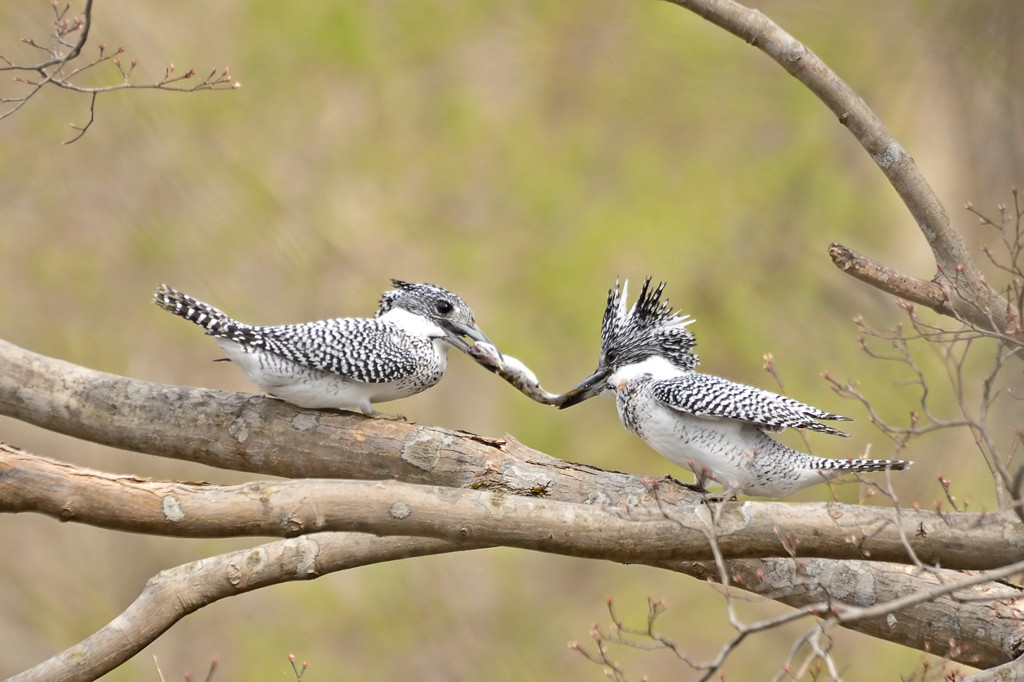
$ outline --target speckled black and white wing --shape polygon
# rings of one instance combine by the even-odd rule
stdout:
[[[418,367],[416,350],[431,343],[420,337],[413,337],[389,322],[378,318],[340,318],[301,324],[273,326],[252,326],[239,322],[216,308],[162,284],[155,294],[155,302],[161,307],[202,327],[208,335],[240,344],[247,352],[264,351],[307,368],[328,372],[366,383],[383,383],[401,380],[415,373]]]
[[[689,372],[678,376],[654,381],[651,388],[652,397],[674,410],[700,417],[731,419],[750,423],[767,432],[780,432],[788,428],[801,428],[838,436],[849,437],[842,431],[820,423],[815,420],[831,420],[850,421],[849,418],[827,412],[787,397],[711,375]]]
[[[381,383],[398,381],[416,373],[419,364],[416,346],[430,343],[419,338],[413,338],[395,325],[381,319],[355,318],[340,318],[293,325],[260,327],[236,326],[233,335],[226,337],[248,347],[261,349],[306,367],[328,372],[366,383]]]

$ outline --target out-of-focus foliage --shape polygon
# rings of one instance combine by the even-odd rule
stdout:
[[[657,2],[218,2],[139,3],[98,0],[91,44],[125,45],[139,82],[159,78],[168,62],[200,71],[229,64],[240,90],[215,93],[124,92],[99,98],[96,123],[77,144],[60,145],[88,116],[88,99],[52,91],[0,125],[0,337],[37,351],[99,369],[161,382],[252,390],[200,332],[149,304],[154,286],[165,281],[256,324],[371,313],[390,276],[448,285],[473,305],[483,329],[505,350],[532,365],[548,389],[561,391],[593,369],[605,292],[617,277],[666,279],[672,302],[694,316],[705,370],[772,389],[761,356],[771,350],[791,396],[856,417],[851,441],[812,438],[819,454],[889,456],[893,448],[867,423],[862,408],[832,395],[818,373],[854,379],[894,421],[916,407],[916,395],[895,385],[894,368],[864,357],[849,319],[860,313],[880,329],[901,319],[894,302],[837,272],[824,251],[839,240],[922,277],[934,267],[923,240],[874,165],[818,101],[760,53],[676,7]],[[220,658],[219,680],[287,677],[289,651],[312,664],[306,679],[601,679],[600,670],[564,647],[606,616],[604,597],[614,595],[621,616],[643,620],[648,594],[670,604],[660,623],[696,657],[712,656],[728,627],[716,592],[689,579],[647,569],[498,550],[372,567],[231,599],[187,618],[109,680],[156,679],[155,654],[168,680]],[[957,210],[962,201],[991,206],[1023,175],[1019,39],[1022,10],[1008,3],[822,4],[770,1],[758,7],[825,58],[878,112],[917,160],[974,242],[973,219]],[[184,541],[119,535],[39,518],[0,516],[0,675],[15,672],[77,641],[117,614],[157,570],[253,541]],[[449,375],[436,390],[384,408],[420,421],[497,436],[507,433],[553,455],[640,474],[678,473],[620,427],[610,402],[597,400],[562,414],[529,402],[464,358],[453,357]],[[942,495],[934,477],[944,472],[965,495],[991,505],[987,472],[965,437],[923,439],[901,455],[919,463],[896,481],[902,500],[930,506]],[[243,476],[94,447],[0,419],[0,440],[108,471],[233,483]],[[837,638],[846,680],[875,679],[913,671],[917,653],[845,633]],[[46,37],[51,10],[46,0],[17,0],[0,8],[0,55],[30,57],[21,36]],[[783,661],[795,628],[756,637],[725,671],[737,679],[763,678]],[[682,667],[667,657],[623,651],[620,659],[635,678],[678,679]],[[925,349],[920,360],[942,386],[941,366]],[[864,491],[854,484],[835,488],[838,498],[854,502]],[[831,499],[821,486],[798,499]],[[757,603],[750,614],[778,611]]]

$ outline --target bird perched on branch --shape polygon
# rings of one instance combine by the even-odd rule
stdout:
[[[853,472],[906,469],[912,462],[900,460],[842,460],[817,457],[788,447],[769,436],[792,427],[845,437],[844,433],[820,421],[850,420],[774,393],[694,371],[699,362],[694,335],[686,327],[695,320],[673,311],[662,297],[664,282],[652,290],[650,277],[644,283],[637,301],[627,311],[626,302],[628,281],[610,290],[601,329],[601,352],[597,370],[562,397],[560,408],[570,407],[598,394],[614,392],[621,422],[662,456],[695,472],[695,488],[704,491],[706,482],[715,481],[728,492],[760,496],[779,496]]]
[[[343,318],[276,326],[252,326],[235,320],[219,310],[162,284],[153,297],[157,305],[200,326],[217,342],[231,360],[241,367],[251,381],[269,394],[300,407],[358,411],[369,416],[386,416],[374,410],[370,404],[408,397],[436,385],[446,370],[448,349],[470,350],[464,336],[476,342],[490,342],[477,325],[470,307],[455,294],[438,286],[391,280],[396,289],[384,292],[374,318]]]

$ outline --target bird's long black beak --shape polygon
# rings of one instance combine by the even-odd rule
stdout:
[[[470,346],[462,337],[468,337],[475,342],[480,342],[494,345],[482,331],[475,325],[468,325],[448,320],[444,320],[439,323],[446,334],[447,338],[452,345],[463,352],[468,352]]]
[[[608,389],[607,380],[611,373],[608,368],[600,368],[583,380],[575,387],[563,395],[562,399],[558,406],[559,409],[570,407],[602,393]]]

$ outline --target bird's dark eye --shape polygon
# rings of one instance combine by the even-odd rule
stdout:
[[[610,350],[605,353],[605,358],[606,364],[614,364],[618,357],[618,352],[614,350]]]
[[[454,308],[453,304],[449,301],[442,299],[437,301],[434,305],[435,310],[438,314],[443,315],[447,315],[451,313]]]

